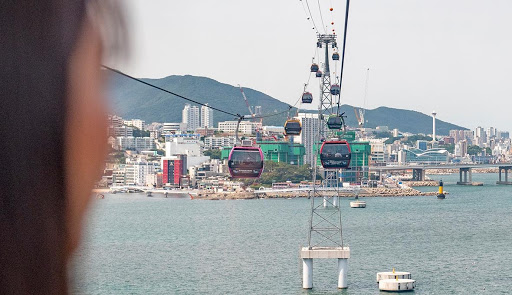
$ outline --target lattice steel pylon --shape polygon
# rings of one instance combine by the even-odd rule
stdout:
[[[310,196],[311,200],[311,206],[308,235],[308,249],[331,247],[343,247],[341,215],[339,204],[339,171],[320,169],[314,160],[313,185],[313,189]],[[317,153],[319,153],[319,145],[321,141],[334,137],[334,135],[327,127],[326,120],[328,116],[336,113],[335,108],[337,105],[337,97],[331,94],[330,58],[329,49],[337,47],[336,40],[336,35],[318,35],[317,47],[325,47],[325,55],[322,82],[320,86],[319,117],[321,121],[317,141],[316,139]],[[316,185],[317,179],[317,175],[320,171],[323,175],[321,189]]]

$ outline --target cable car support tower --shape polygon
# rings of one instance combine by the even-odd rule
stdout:
[[[350,248],[344,245],[342,233],[341,212],[339,204],[340,178],[340,169],[319,169],[316,158],[314,156],[313,188],[310,193],[311,205],[308,232],[308,245],[301,248],[300,253],[302,260],[303,289],[311,289],[313,285],[313,259],[322,259],[326,258],[337,259],[338,263],[337,273],[338,279],[338,288],[342,289],[347,287],[348,258],[350,258]],[[319,111],[320,127],[314,144],[319,155],[321,142],[335,137],[338,130],[331,131],[327,126],[327,118],[332,115],[339,115],[339,99],[340,91],[333,94],[330,68],[330,49],[334,50],[337,46],[336,34],[318,34],[317,47],[325,49],[325,59],[323,65],[323,74],[321,78],[320,89]],[[320,171],[324,177],[320,186],[317,186],[317,175]],[[349,4],[348,0],[346,9],[345,30],[346,36],[346,30]]]

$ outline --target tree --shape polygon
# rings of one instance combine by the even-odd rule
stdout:
[[[480,146],[474,145],[472,145],[467,148],[467,153],[470,155],[477,155],[482,152],[482,148],[478,147]]]
[[[210,156],[211,159],[221,159],[221,150],[219,149],[212,149],[204,152],[205,157],[206,156]]]
[[[453,154],[455,149],[455,144],[444,144],[446,145],[441,145],[438,147],[446,149],[449,153]]]
[[[492,149],[490,147],[486,147],[485,149],[486,153],[486,155],[492,155]]]

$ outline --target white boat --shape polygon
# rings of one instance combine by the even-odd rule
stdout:
[[[364,201],[357,200],[355,201],[350,202],[350,207],[353,208],[366,208],[366,202]]]

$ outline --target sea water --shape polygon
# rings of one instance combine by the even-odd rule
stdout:
[[[306,244],[310,201],[306,198],[216,201],[192,200],[185,198],[146,197],[142,194],[114,194],[95,201],[90,211],[82,245],[74,259],[72,275],[72,292],[78,294],[380,294],[375,278],[377,272],[396,270],[410,272],[417,283],[415,294],[512,294],[512,186],[496,186],[497,174],[473,174],[473,180],[486,183],[483,187],[456,186],[458,175],[430,176],[438,180],[442,178],[449,193],[444,201],[433,197],[382,197],[360,198],[368,203],[366,209],[353,209],[349,207],[350,198],[342,198],[341,203],[344,242],[351,247],[348,277],[348,290],[337,290],[337,260],[314,260],[314,289],[302,290],[299,247]],[[434,187],[421,189],[436,191]]]

